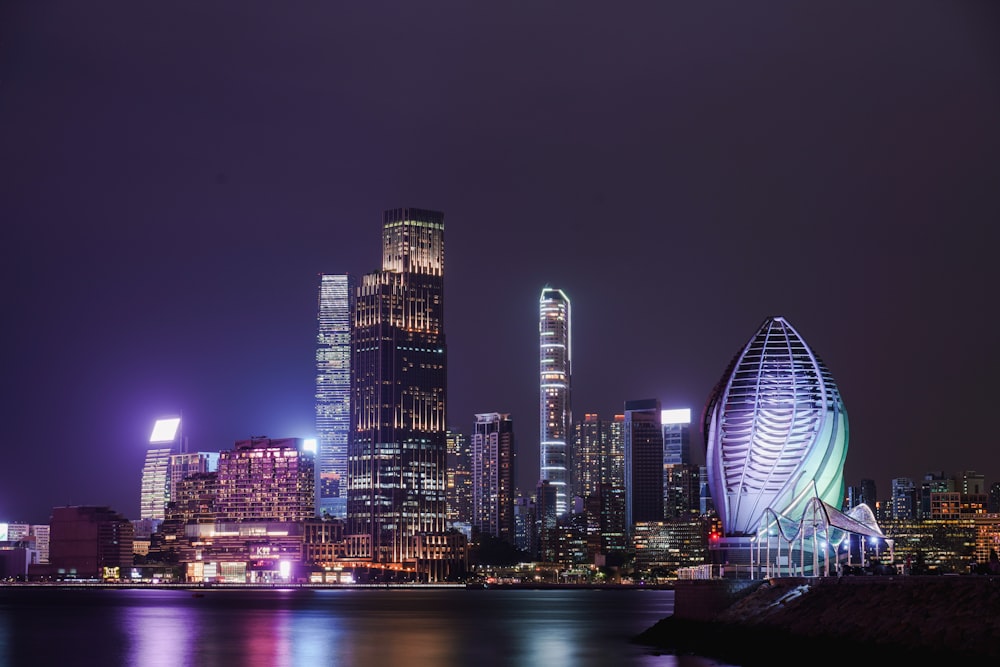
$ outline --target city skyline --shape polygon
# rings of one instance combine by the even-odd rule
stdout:
[[[220,7],[155,14],[123,2],[101,16],[86,6],[17,4],[0,10],[10,35],[0,42],[0,146],[11,158],[0,165],[0,217],[5,221],[2,268],[9,290],[3,364],[12,463],[0,473],[0,518],[38,524],[58,505],[99,504],[138,517],[139,482],[150,426],[158,416],[183,413],[191,451],[223,450],[250,436],[315,437],[316,274],[370,272],[380,210],[412,204],[448,214],[449,426],[467,430],[478,412],[507,412],[518,426],[518,485],[531,492],[538,463],[537,295],[546,284],[564,288],[574,304],[573,412],[611,418],[630,398],[657,397],[665,408],[690,407],[696,424],[712,388],[748,331],[773,314],[792,320],[836,376],[852,425],[844,479],[874,478],[885,496],[893,478],[976,469],[990,481],[1000,480],[1000,454],[988,423],[1000,359],[991,352],[1000,331],[991,293],[1000,278],[995,261],[1000,101],[996,6],[891,2],[846,11],[841,2],[809,6],[658,7],[611,14],[582,4],[571,16],[554,8],[457,8],[439,13],[367,8],[246,8],[236,22]],[[701,435],[692,428],[692,459],[705,461]]]

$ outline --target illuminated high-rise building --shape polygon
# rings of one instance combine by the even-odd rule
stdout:
[[[449,429],[446,434],[447,460],[446,486],[447,512],[447,519],[450,525],[459,524],[471,524],[473,519],[472,499],[471,454],[468,438],[465,434],[455,429]]]
[[[217,470],[219,458],[219,452],[185,452],[187,453],[174,454],[170,456],[169,462],[167,483],[168,489],[168,503],[176,500],[176,490],[178,483],[195,474],[213,472]]]
[[[274,439],[261,437],[237,442],[234,449],[221,452],[218,465],[217,482],[218,494],[214,505],[219,522],[257,521],[290,522],[302,521],[315,517],[314,454],[303,448],[301,439],[290,438]]]
[[[573,424],[573,440],[571,450],[573,494],[585,499],[596,494],[600,484],[604,480],[604,470],[606,469],[607,453],[604,424],[597,413],[585,413],[583,420]]]
[[[562,290],[547,287],[542,290],[539,303],[540,387],[540,463],[541,479],[550,483],[556,494],[556,514],[560,517],[565,516],[569,509],[569,460],[568,451],[569,431],[572,420],[570,395],[571,385],[571,334],[570,301]]]
[[[483,534],[487,534],[505,541],[512,545],[515,541],[514,513],[514,441],[513,424],[509,414],[496,413],[477,414],[471,444],[471,458],[473,501],[473,527]]]
[[[147,451],[142,472],[140,496],[140,518],[162,521],[165,517],[166,505],[169,501],[170,483],[170,457],[174,453],[176,445],[181,442],[179,417],[157,419],[149,440],[151,447]]]
[[[399,562],[421,558],[425,535],[446,531],[446,399],[447,375],[443,281],[444,251],[443,213],[411,208],[386,210],[383,217],[382,269],[364,276],[357,290],[352,337],[352,435],[348,450],[347,539],[351,555],[371,558],[378,562]]]
[[[691,414],[690,408],[661,410],[661,422],[663,434],[663,465],[687,464],[691,463],[690,450],[690,436]]]
[[[891,480],[891,518],[895,520],[912,520],[916,518],[917,512],[917,500],[916,487],[914,481],[910,478],[903,477],[899,478],[895,478]]]
[[[317,501],[317,514],[339,518],[346,517],[346,494],[347,454],[351,415],[351,330],[353,313],[354,279],[346,274],[320,274],[316,363],[316,401],[315,410],[317,445],[316,465],[318,470]]]
[[[612,420],[602,419],[598,413],[587,413],[582,421],[574,423],[572,430],[573,434],[571,453],[573,476],[573,493],[585,499],[598,493],[601,484],[609,484],[616,488],[624,488],[623,447],[623,433],[624,415],[618,413]]]

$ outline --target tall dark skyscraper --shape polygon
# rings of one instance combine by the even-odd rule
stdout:
[[[344,274],[337,275],[321,274],[318,307],[318,326],[316,360],[316,424],[317,446],[316,464],[319,475],[317,490],[317,514],[343,518],[346,514],[347,447],[350,433],[351,409],[350,395],[351,353],[351,329],[353,314],[354,282],[351,276]]]
[[[660,420],[661,416],[660,402],[656,399],[626,401],[625,407],[624,442],[626,505],[626,526],[630,531],[636,522],[649,521],[662,521],[664,517],[663,436]]]
[[[421,535],[446,531],[446,384],[447,374],[443,288],[444,242],[443,212],[406,208],[388,210],[383,215],[382,269],[364,276],[357,290],[351,348],[352,362],[352,437],[348,449],[348,480],[347,515],[350,548],[355,555],[369,556],[376,562],[399,562],[419,558]]]

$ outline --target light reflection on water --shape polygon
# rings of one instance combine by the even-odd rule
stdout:
[[[172,590],[106,590],[77,595],[64,591],[40,592],[53,599],[17,605],[0,595],[0,650],[6,635],[8,649],[0,653],[12,667],[31,664],[79,664],[80,654],[64,645],[39,643],[52,628],[47,610],[58,608],[66,636],[90,643],[87,663],[104,665],[212,667],[247,666],[300,667],[318,665],[338,667],[405,665],[409,667],[606,665],[652,667],[694,667],[715,664],[703,658],[657,655],[627,640],[673,611],[672,591],[505,590],[414,590],[207,591],[198,594]],[[93,641],[95,630],[102,641]]]

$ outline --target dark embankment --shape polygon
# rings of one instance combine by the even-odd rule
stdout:
[[[941,659],[945,665],[962,659],[977,660],[982,664],[995,664],[1000,657],[1000,579],[989,577],[848,577],[817,581],[784,579],[769,581],[722,612],[712,621],[692,620],[676,615],[662,620],[634,640],[679,654],[691,653],[710,656],[741,665],[801,664],[807,656],[841,656],[850,663],[850,656],[863,657],[866,665],[883,658],[895,664],[910,658],[923,665]]]

